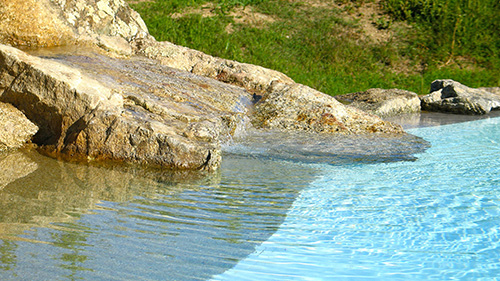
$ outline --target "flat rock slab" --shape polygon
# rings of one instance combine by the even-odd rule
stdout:
[[[119,59],[92,53],[75,53],[73,49],[68,53],[58,50],[33,56],[11,47],[0,45],[0,100],[13,104],[40,127],[33,141],[51,152],[77,158],[124,160],[184,169],[217,168],[220,161],[220,141],[235,130],[250,104],[251,94],[244,89],[168,67],[159,65],[151,60],[143,58]]]
[[[451,80],[434,80],[431,85],[431,93],[421,98],[422,106],[423,110],[438,112],[448,112],[460,114],[466,114],[475,115],[486,114],[495,109],[500,108],[500,94],[492,92],[487,88],[483,88],[477,89],[468,87],[458,82]],[[490,88],[495,92],[495,88]]]
[[[397,89],[387,89],[374,88],[366,90],[367,91],[336,96],[335,98],[340,101],[370,113],[383,117],[394,116],[394,115],[420,112],[421,107],[420,104],[420,100],[417,94],[409,91]]]

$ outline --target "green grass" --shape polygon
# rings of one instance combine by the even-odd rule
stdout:
[[[374,87],[407,89],[421,94],[427,93],[431,82],[436,79],[446,78],[455,80],[472,87],[487,86],[500,86],[500,61],[499,56],[500,40],[494,32],[500,29],[500,8],[497,1],[491,0],[480,1],[396,0],[382,1],[387,17],[373,17],[373,24],[382,29],[390,29],[394,35],[387,43],[377,43],[364,36],[359,23],[355,17],[345,17],[357,7],[370,0],[344,1],[344,6],[331,9],[311,6],[297,1],[273,0],[225,0],[213,1],[191,0],[158,0],[131,5],[143,16],[151,34],[161,41],[168,41],[202,51],[215,56],[259,65],[283,72],[296,81],[332,95],[361,91]],[[277,20],[262,27],[237,24],[230,15],[230,11],[236,6],[249,6],[257,12],[271,16]],[[215,8],[213,17],[203,17],[198,14],[187,14],[185,10],[198,7],[211,1]],[[184,13],[182,17],[171,18],[172,13]],[[231,23],[233,32],[228,33],[225,28]]]

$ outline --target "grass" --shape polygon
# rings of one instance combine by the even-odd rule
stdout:
[[[328,1],[315,1],[332,5],[310,5],[314,1],[260,0],[222,0],[214,1],[192,0],[157,0],[152,2],[141,2],[130,5],[139,12],[145,21],[151,34],[161,41],[168,41],[202,51],[215,56],[260,65],[283,72],[296,81],[332,95],[362,91],[372,87],[405,89],[421,94],[427,93],[431,82],[436,79],[453,79],[471,87],[488,86],[500,86],[500,40],[495,31],[500,29],[500,5],[494,0],[470,0],[466,1],[452,0],[397,0],[381,1],[382,6],[369,0],[337,1],[341,6]],[[275,20],[256,25],[238,21],[232,12],[247,7],[253,11]],[[363,18],[368,19],[377,32],[391,35],[383,40],[377,40],[367,35],[363,23]],[[368,5],[377,5],[382,13],[367,15],[361,14]],[[210,11],[210,16],[202,16],[198,11]]]

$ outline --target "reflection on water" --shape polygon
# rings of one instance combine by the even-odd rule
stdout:
[[[500,272],[500,117],[451,125],[416,129],[411,132],[428,139],[432,144],[431,148],[418,156],[417,161],[371,163],[336,166],[322,165],[323,175],[303,190],[288,211],[286,219],[272,236],[258,247],[254,253],[230,270],[211,280],[398,280],[499,280]]]
[[[333,164],[387,162],[414,159],[413,153],[422,152],[429,144],[411,135],[397,138],[329,138],[319,135],[284,135],[273,131],[243,136],[230,146],[225,147],[225,157],[218,173],[179,172],[126,165],[88,165],[63,162],[45,157],[30,150],[0,155],[0,260],[0,279],[5,280],[67,280],[83,279],[94,280],[204,280],[227,271],[251,254],[279,228],[300,192],[318,177],[317,165],[302,164],[308,162]]]
[[[23,153],[17,151],[12,153],[0,152],[0,190],[2,190],[5,186],[11,182],[23,177],[31,173],[37,169],[38,165],[25,156]]]
[[[493,118],[500,117],[500,110],[493,110],[489,114],[481,115],[465,115],[444,113],[434,112],[426,112],[403,114],[384,118],[385,120],[393,122],[402,125],[405,130],[416,128],[438,126],[459,123],[474,121]]]
[[[310,167],[290,163],[267,161],[241,157],[227,157],[220,172],[216,174],[180,173],[119,165],[105,167],[61,162],[30,151],[0,156],[2,167],[0,176],[5,184],[0,193],[0,276],[2,280],[16,280],[20,277],[27,280],[84,279],[126,280],[139,278],[143,280],[189,280],[206,279],[215,274],[223,272],[254,251],[255,246],[268,238],[279,226],[284,219],[287,210],[301,189],[311,181],[314,173]],[[17,164],[12,157],[22,160],[22,167],[33,167],[24,173],[13,176],[5,171]]]

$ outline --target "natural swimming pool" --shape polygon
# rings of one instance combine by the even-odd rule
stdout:
[[[500,276],[500,191],[500,117],[449,125],[410,129],[411,133],[430,143],[412,141],[415,151],[402,144],[401,150],[384,151],[385,143],[378,144],[374,152],[355,154],[368,148],[357,149],[359,143],[343,143],[342,149],[326,146],[316,154],[307,149],[307,142],[295,147],[292,142],[264,139],[271,143],[262,151],[250,154],[245,145],[229,148],[220,173],[204,177],[188,174],[175,174],[124,167],[102,167],[59,162],[33,153],[3,155],[0,161],[3,171],[11,162],[29,172],[18,176],[4,175],[0,185],[0,276],[2,280],[281,280],[482,280],[490,280]],[[324,155],[340,155],[332,161]],[[376,155],[388,156],[377,162]],[[315,141],[316,146],[322,147],[323,141]]]

